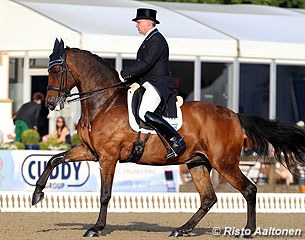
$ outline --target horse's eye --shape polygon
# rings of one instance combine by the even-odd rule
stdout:
[[[52,70],[52,72],[55,76],[56,75],[61,71],[57,69],[53,69],[55,70]]]

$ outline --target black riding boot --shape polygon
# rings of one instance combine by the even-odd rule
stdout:
[[[147,124],[149,125],[166,139],[170,146],[170,150],[169,151],[165,157],[165,159],[169,159],[173,157],[176,157],[179,153],[181,150],[185,149],[186,145],[183,139],[178,133],[168,122],[158,115],[154,113],[150,112],[146,112],[145,117],[144,115]]]

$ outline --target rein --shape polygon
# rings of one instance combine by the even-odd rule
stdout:
[[[68,94],[65,96],[70,97],[78,95],[78,97],[68,100],[66,101],[69,103],[73,102],[80,101],[96,96],[96,95],[104,92],[111,89],[118,88],[125,88],[126,86],[126,84],[122,82],[109,86],[107,86],[107,87],[95,90],[83,93],[78,93]],[[87,95],[90,94],[92,95],[86,96],[83,95]]]

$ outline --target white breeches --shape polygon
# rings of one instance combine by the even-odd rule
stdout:
[[[145,114],[147,111],[154,112],[160,103],[161,101],[161,99],[158,93],[154,87],[149,82],[145,82],[142,86],[146,89],[145,93],[143,95],[142,101],[139,110],[139,116],[145,123]]]

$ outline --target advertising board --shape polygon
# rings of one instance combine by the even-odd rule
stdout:
[[[0,150],[0,191],[33,191],[39,177],[42,173],[51,157],[60,152],[54,151],[26,150]],[[178,191],[178,187],[181,182],[179,175],[179,166],[151,166],[139,165],[132,163],[118,163],[116,169],[113,186],[113,192],[173,192]],[[54,168],[46,185],[46,191],[76,191],[93,192],[100,191],[100,171],[98,162],[91,162],[83,161],[81,162],[66,162]]]

